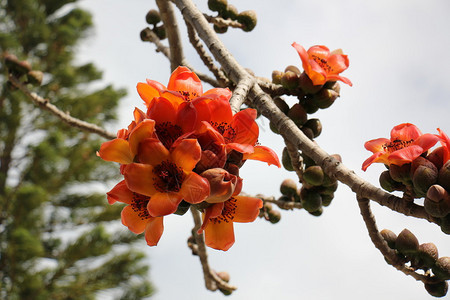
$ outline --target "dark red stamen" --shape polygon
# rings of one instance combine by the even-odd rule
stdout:
[[[327,60],[319,57],[315,55],[311,55],[314,61],[320,65],[322,69],[324,69],[327,73],[331,73],[333,72],[333,68],[328,64]]]
[[[178,192],[180,189],[184,178],[184,174],[183,170],[174,163],[169,161],[163,161],[158,165],[153,168],[153,174],[157,176],[154,179],[154,186],[158,191],[163,193],[172,192]]]
[[[233,142],[235,137],[236,137],[236,132],[234,128],[230,125],[228,123],[222,122],[221,123],[215,122],[210,122],[210,123],[224,138],[227,144],[228,143]]]
[[[182,134],[182,128],[177,125],[175,125],[169,122],[165,122],[157,124],[156,123],[155,130],[158,137],[158,138],[164,146],[168,149],[172,146],[173,142],[179,138]]]
[[[234,198],[230,198],[230,199],[224,202],[224,207],[220,216],[211,219],[209,220],[215,224],[219,224],[223,222],[229,223],[227,222],[233,221],[236,211],[237,206],[236,204],[237,200]]]
[[[133,191],[133,197],[130,205],[133,210],[133,211],[137,212],[139,217],[143,220],[147,219],[151,217],[147,209],[147,205],[150,199],[150,197],[141,194],[135,193]]]
[[[413,143],[414,141],[413,139],[406,141],[401,140],[399,139],[395,139],[395,140],[388,143],[385,143],[382,147],[384,151],[389,152],[393,152],[404,148],[407,147]]]
[[[178,93],[180,93],[184,98],[184,99],[188,102],[198,97],[198,94],[194,92],[182,91],[178,91]]]

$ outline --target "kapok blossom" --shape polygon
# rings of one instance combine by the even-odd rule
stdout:
[[[439,127],[438,129],[437,129],[439,133],[438,137],[440,138],[440,142],[444,150],[443,153],[443,164],[445,164],[449,159],[450,161],[450,139],[447,134],[445,134]]]
[[[292,45],[297,51],[302,61],[302,65],[305,72],[312,81],[314,85],[322,85],[329,81],[341,81],[351,86],[352,84],[348,78],[338,75],[349,67],[349,61],[347,55],[344,55],[341,49],[338,49],[331,52],[326,46],[320,45],[313,46],[306,51],[302,46],[294,42]]]
[[[262,208],[262,200],[257,198],[242,196],[235,196],[224,202],[215,204],[206,209],[203,215],[203,223],[198,232],[205,232],[205,244],[210,247],[219,250],[227,251],[235,242],[234,229],[234,222],[242,223],[253,222],[259,214],[260,208]]]
[[[374,153],[362,164],[362,170],[365,171],[373,163],[379,162],[388,165],[394,164],[400,166],[404,164],[409,163],[427,151],[439,141],[439,137],[432,134],[422,134],[420,130],[415,125],[408,123],[404,123],[396,126],[391,130],[391,135],[390,139],[382,138],[371,140],[365,143],[365,148]]]

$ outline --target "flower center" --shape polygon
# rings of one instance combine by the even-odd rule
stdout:
[[[237,206],[236,203],[236,199],[232,197],[228,200],[224,202],[224,207],[220,216],[211,219],[209,220],[215,224],[223,222],[229,223],[227,222],[233,221],[235,214]]]
[[[232,126],[227,123],[223,122],[220,123],[216,122],[210,122],[210,123],[224,138],[227,144],[228,143],[233,142],[234,139],[236,135],[236,131],[235,130]]]
[[[133,211],[137,212],[139,217],[143,220],[147,219],[151,217],[147,209],[147,205],[150,199],[150,197],[140,194],[133,192],[132,200],[130,205],[133,210]]]
[[[402,149],[411,145],[414,141],[413,139],[406,141],[398,139],[395,139],[395,140],[388,143],[385,143],[382,147],[385,152],[389,152],[389,153]]]
[[[175,140],[182,135],[182,128],[177,125],[175,125],[169,122],[162,122],[164,123],[156,124],[155,128],[158,138],[164,146],[169,150]]]
[[[180,93],[184,98],[187,102],[189,102],[194,99],[198,97],[198,94],[194,92],[182,91],[178,91],[178,93]]]
[[[174,163],[169,161],[163,161],[158,165],[154,167],[152,172],[157,177],[154,180],[154,186],[158,191],[163,193],[170,192],[178,192],[184,179],[184,174],[183,170]]]
[[[319,57],[315,55],[311,55],[311,56],[315,62],[319,64],[321,68],[325,70],[327,73],[331,73],[333,72],[333,68],[329,65],[326,59],[322,58]]]

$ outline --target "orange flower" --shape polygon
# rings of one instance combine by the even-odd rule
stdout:
[[[234,234],[234,222],[245,223],[254,221],[259,214],[259,211],[262,206],[262,202],[261,199],[242,196],[235,196],[224,202],[217,203],[206,209],[203,215],[203,223],[198,233],[205,232],[205,244],[210,247],[219,250],[227,251],[234,243],[235,239]]]
[[[297,51],[302,61],[303,68],[305,72],[312,81],[314,85],[322,85],[329,81],[341,81],[351,86],[353,85],[349,79],[338,75],[349,67],[349,61],[347,55],[344,55],[341,49],[338,49],[331,52],[327,47],[320,45],[313,46],[306,51],[302,46],[294,42],[292,45]]]
[[[374,153],[374,154],[365,161],[362,166],[362,170],[365,171],[372,163],[377,162],[383,163],[387,165],[393,164],[401,166],[403,164],[411,162],[436,144],[439,139],[436,135],[430,134],[422,134],[418,128],[414,125],[409,123],[404,123],[394,127],[391,131],[391,139],[382,138],[371,140],[365,143],[365,148]]]
[[[214,88],[203,93],[203,89],[202,84],[197,75],[186,67],[181,66],[176,69],[172,73],[167,87],[156,81],[150,80],[147,79],[147,83],[138,83],[137,88],[139,94],[148,107],[155,97],[163,97],[174,103],[175,107],[182,103],[191,101],[198,97],[203,97],[213,99],[222,99],[228,101],[231,97],[231,91],[227,88]]]
[[[123,167],[123,172],[128,188],[132,191],[147,196],[151,197],[147,208],[151,216],[157,217],[171,214],[176,211],[179,204],[183,199],[187,202],[193,204],[199,203],[205,200],[210,194],[209,181],[192,171],[201,157],[201,149],[196,139],[184,139],[173,145],[170,151],[158,140],[153,138],[149,138],[142,141],[139,146],[139,163],[130,163]]]
[[[159,241],[164,229],[163,222],[163,217],[152,217],[148,212],[147,207],[150,197],[133,192],[128,189],[124,180],[116,185],[111,191],[107,193],[107,196],[109,204],[113,204],[117,201],[127,204],[123,209],[121,215],[122,223],[126,226],[134,233],[139,234],[145,231],[145,238],[149,246],[155,246]]]

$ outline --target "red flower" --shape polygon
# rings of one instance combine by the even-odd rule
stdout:
[[[163,217],[152,217],[148,212],[147,207],[150,197],[133,192],[128,189],[124,180],[116,185],[111,191],[107,193],[107,196],[109,204],[113,204],[117,201],[127,204],[123,209],[121,215],[122,223],[126,226],[134,233],[139,234],[145,231],[145,238],[149,246],[155,246],[159,241],[164,229],[163,222]]]
[[[203,215],[203,222],[202,226],[199,230],[200,234],[204,229],[205,235],[205,244],[210,247],[219,250],[227,251],[234,243],[235,239],[234,234],[234,222],[245,223],[254,221],[257,217],[262,206],[262,202],[261,199],[242,196],[235,196],[224,202],[217,203],[206,209]]]
[[[312,81],[314,85],[322,85],[329,81],[341,81],[351,86],[353,85],[349,79],[338,75],[349,67],[349,61],[347,55],[344,55],[341,49],[338,49],[331,52],[327,47],[321,45],[313,46],[306,51],[302,46],[294,42],[292,45],[297,51],[302,61],[303,68],[305,72]]]
[[[199,203],[205,200],[210,194],[209,184],[207,180],[199,175],[192,171],[201,157],[201,149],[196,139],[185,139],[180,141],[169,150],[157,139],[150,138],[144,140],[140,143],[138,159],[140,163],[132,163],[128,164],[124,167],[123,172],[128,188],[134,192],[151,197],[149,201],[148,208],[150,215],[155,217],[167,215],[175,212],[179,204],[183,199],[187,202],[193,204]]]
[[[436,144],[439,139],[436,135],[430,134],[422,134],[418,128],[414,125],[409,123],[404,123],[394,127],[391,131],[391,139],[382,138],[371,140],[365,143],[365,148],[374,153],[374,154],[365,161],[362,166],[362,170],[365,171],[372,163],[377,162],[383,163],[387,165],[393,164],[401,166],[403,164],[411,162]]]
[[[440,142],[444,150],[443,164],[445,164],[449,159],[450,161],[450,139],[439,127],[438,130],[439,134],[438,137],[440,138]]]

